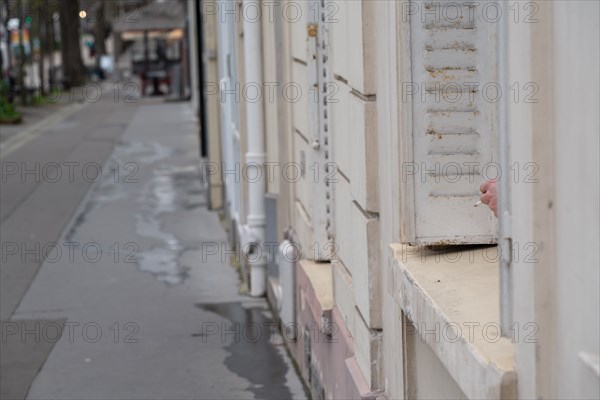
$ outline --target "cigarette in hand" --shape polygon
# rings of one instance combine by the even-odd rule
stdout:
[[[474,205],[473,203],[473,207],[477,207],[483,203],[481,201],[477,201]]]

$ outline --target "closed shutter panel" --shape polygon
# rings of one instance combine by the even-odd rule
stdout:
[[[234,18],[229,17],[225,23],[218,24],[219,30],[219,41],[221,58],[220,75],[220,99],[222,120],[221,121],[222,146],[224,166],[222,166],[224,170],[233,171],[240,165],[239,102],[236,97],[239,96],[237,71],[238,67],[236,53],[236,27]],[[229,206],[229,217],[241,224],[242,214],[241,189],[234,174],[225,174],[226,201]],[[234,3],[221,2],[218,6],[220,10],[234,10]]]
[[[412,109],[412,132],[406,132],[411,136],[405,143],[412,141],[412,160],[403,160],[402,171],[404,189],[415,195],[408,198],[413,202],[411,215],[403,215],[405,225],[409,226],[403,238],[405,242],[432,244],[492,243],[497,241],[496,220],[486,206],[472,207],[479,197],[479,187],[486,175],[490,178],[495,177],[499,168],[495,168],[497,160],[496,151],[497,110],[500,98],[497,76],[496,36],[494,23],[487,16],[495,17],[492,9],[483,2],[413,1],[410,16],[411,82],[403,83],[403,99]]]

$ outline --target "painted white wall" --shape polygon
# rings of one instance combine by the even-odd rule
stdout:
[[[600,133],[599,111],[600,107],[600,80],[598,70],[599,63],[600,33],[599,27],[600,3],[587,1],[554,2],[555,22],[555,58],[556,192],[557,294],[557,329],[564,333],[558,335],[557,361],[558,365],[558,398],[600,398],[600,380],[582,360],[580,353],[599,354],[600,276],[598,247],[600,242],[599,221],[600,167],[599,163]]]
[[[549,393],[558,398],[599,398],[599,378],[582,359],[581,354],[599,355],[599,292],[598,243],[600,239],[597,222],[600,217],[598,210],[599,194],[598,134],[600,127],[597,111],[600,107],[598,69],[599,48],[598,3],[584,1],[564,2],[559,1],[541,5],[538,24],[511,24],[509,32],[509,81],[522,85],[529,82],[538,83],[540,104],[509,103],[511,154],[511,165],[535,162],[541,166],[550,164],[552,168],[542,168],[538,183],[525,183],[523,177],[511,187],[512,205],[513,241],[519,244],[521,259],[514,263],[514,322],[522,326],[533,321],[540,331],[536,336],[539,343],[525,341],[523,336],[515,343],[519,398],[532,398]],[[541,258],[544,252],[553,252],[555,260],[540,263],[526,261],[523,247],[553,227],[549,234],[554,236],[554,249],[540,248],[534,258]],[[542,132],[534,120],[534,108],[544,103],[554,111],[545,117],[554,132]],[[554,224],[535,216],[539,208],[554,209]],[[541,142],[547,135],[555,143],[550,152],[538,150],[546,144]],[[554,205],[548,198],[535,196],[543,191],[538,186],[549,188],[554,199]],[[550,312],[545,311],[539,301],[540,297],[552,298]],[[540,361],[540,357],[550,357],[552,366]],[[544,60],[544,54],[552,54],[554,59]],[[548,274],[555,274],[555,279],[546,280]],[[533,35],[536,28],[542,34]]]
[[[207,89],[206,100],[206,115],[200,116],[207,119],[206,124],[209,149],[208,152],[208,161],[220,167],[222,158],[221,143],[221,105],[219,91],[215,87],[219,82],[219,62],[217,24],[217,16],[213,13],[205,13],[198,29],[203,29],[204,51],[202,55],[202,60],[205,70],[205,80],[211,87],[209,92]],[[223,205],[223,183],[220,173],[213,173],[208,176],[210,188],[210,205],[211,209],[221,209]],[[203,2],[205,10],[214,8],[214,0]]]
[[[533,161],[532,109],[528,103],[509,103],[509,118],[507,126],[511,145],[509,160],[509,165],[522,165]],[[531,24],[513,24],[508,31],[508,51],[509,63],[507,81],[512,82],[534,82],[531,73]],[[514,322],[522,326],[531,322],[535,322],[534,295],[535,272],[534,265],[523,261],[523,257],[513,262],[513,284],[514,307],[513,316]],[[511,191],[513,242],[521,244],[533,242],[533,196],[531,184],[524,184],[521,179],[517,184],[511,185]],[[535,344],[521,340],[516,343],[516,357],[518,378],[517,383],[520,398],[536,398],[535,376],[536,378]]]

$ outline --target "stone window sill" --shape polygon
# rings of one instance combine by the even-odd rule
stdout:
[[[332,330],[332,312],[334,305],[333,285],[332,268],[330,263],[318,263],[305,259],[299,260],[298,278],[298,282],[302,289],[300,299],[300,309],[303,310],[308,306],[313,314],[313,318],[317,323],[321,332],[327,335],[331,334]]]
[[[405,334],[420,334],[420,339],[427,343],[468,398],[486,399],[491,398],[516,398],[516,382],[514,346],[510,339],[499,335],[499,266],[496,247],[470,247],[448,248],[444,251],[436,251],[393,243],[390,247],[394,262],[388,272],[387,290],[402,309],[405,315],[414,324],[406,327]]]

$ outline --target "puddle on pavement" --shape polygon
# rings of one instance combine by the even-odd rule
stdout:
[[[158,244],[149,249],[136,254],[140,270],[152,273],[160,281],[173,285],[181,284],[188,276],[188,269],[179,264],[179,258],[185,249],[175,234],[164,230],[161,218],[164,214],[182,211],[190,211],[207,205],[205,182],[200,165],[180,166],[167,165],[165,158],[173,155],[173,149],[155,142],[148,143],[125,141],[121,141],[103,167],[101,178],[95,183],[90,196],[77,215],[66,236],[67,241],[74,241],[80,226],[85,223],[89,214],[96,209],[109,205],[118,200],[127,198],[131,191],[138,189],[139,185],[146,184],[139,194],[140,210],[134,217],[135,231],[140,236],[157,240]],[[159,163],[147,183],[142,181],[142,176],[138,174],[139,168],[138,163],[146,164]]]
[[[129,156],[128,159],[133,159],[137,162],[148,164],[156,162],[166,158],[173,153],[173,149],[156,142],[120,141],[116,153],[125,156]]]
[[[141,211],[135,215],[135,229],[137,234],[141,236],[155,239],[162,243],[147,251],[142,251],[138,256],[138,262],[140,270],[152,273],[160,281],[173,285],[181,284],[188,276],[188,269],[180,265],[179,258],[185,249],[175,234],[165,231],[161,219],[164,214],[180,211],[188,211],[206,205],[205,194],[201,172],[199,166],[193,166],[179,167],[169,166],[154,170],[154,175],[140,195]]]
[[[251,385],[248,389],[259,399],[289,399],[293,397],[288,386],[286,375],[291,367],[284,361],[282,353],[277,349],[278,345],[271,335],[271,329],[274,329],[272,319],[267,316],[269,314],[263,305],[245,306],[238,302],[230,303],[206,304],[195,304],[198,308],[218,315],[229,320],[231,324],[227,325],[227,334],[223,336],[218,336],[216,340],[226,339],[230,343],[223,348],[229,353],[224,362],[226,367],[234,373],[250,381]],[[201,336],[204,334],[196,334],[195,336]],[[234,332],[238,333],[237,337]]]
[[[141,270],[154,274],[159,281],[172,285],[177,285],[182,283],[188,276],[188,269],[181,267],[178,263],[179,251],[162,248],[153,248],[152,250],[142,253],[137,257]]]
[[[139,183],[137,174],[139,167],[135,161],[150,162],[158,161],[170,155],[170,149],[157,143],[147,144],[139,142],[119,141],[112,154],[102,166],[102,174],[98,173],[91,163],[87,165],[86,178],[95,181],[91,194],[80,211],[66,236],[67,240],[72,241],[78,229],[86,220],[87,215],[98,208],[127,197],[127,192],[122,184]]]

